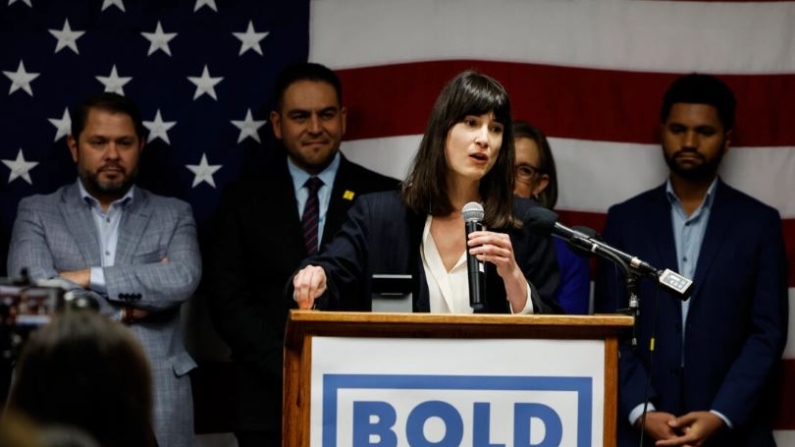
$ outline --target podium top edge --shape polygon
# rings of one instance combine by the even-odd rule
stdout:
[[[289,321],[297,323],[307,323],[334,322],[339,323],[414,324],[422,326],[429,325],[460,325],[471,326],[485,325],[546,326],[614,327],[618,328],[631,327],[634,323],[634,317],[617,314],[573,315],[544,314],[540,315],[476,314],[392,313],[353,312],[333,311],[302,310],[290,310]]]

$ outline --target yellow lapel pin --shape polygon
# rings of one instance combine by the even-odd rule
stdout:
[[[355,194],[353,191],[347,190],[346,190],[343,195],[343,199],[348,200],[350,201],[354,199]]]

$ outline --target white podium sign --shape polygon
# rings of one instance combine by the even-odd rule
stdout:
[[[317,337],[313,338],[311,369],[310,445],[321,447],[459,447],[601,447],[603,442],[605,393],[605,371],[604,340],[359,338]]]

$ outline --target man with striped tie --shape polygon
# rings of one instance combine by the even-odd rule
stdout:
[[[346,218],[347,212],[357,197],[365,193],[398,188],[399,182],[348,161],[338,150],[346,128],[346,110],[342,105],[342,87],[335,73],[321,64],[302,63],[286,67],[276,80],[270,119],[274,135],[282,144],[263,171],[230,187],[222,201],[216,235],[213,239],[206,272],[215,327],[231,349],[237,377],[231,388],[237,408],[234,430],[240,446],[281,446],[282,365],[283,335],[288,306],[283,297],[285,284],[304,257],[314,254],[330,239]]]

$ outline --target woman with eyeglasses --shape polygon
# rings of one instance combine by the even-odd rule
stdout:
[[[555,163],[548,140],[542,131],[523,121],[514,121],[512,125],[515,151],[515,175],[514,194],[521,197],[533,198],[546,208],[553,209],[557,201],[558,187]],[[561,274],[561,282],[557,297],[559,303],[568,314],[589,314],[590,290],[589,264],[587,260],[572,252],[563,240],[555,238],[554,242]]]

